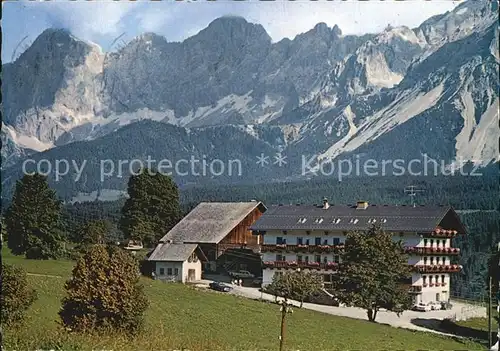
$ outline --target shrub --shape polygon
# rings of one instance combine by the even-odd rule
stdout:
[[[139,283],[139,273],[137,261],[128,252],[116,247],[99,245],[95,245],[90,247],[78,261],[73,271],[73,276],[65,285],[67,296],[63,299],[61,312],[59,312],[63,325],[74,331],[86,332],[97,331],[107,331],[111,330],[136,332],[141,329],[143,322],[143,314],[147,307],[148,303],[142,287]]]
[[[2,264],[1,281],[1,307],[0,311],[2,324],[11,325],[21,322],[24,318],[26,310],[32,305],[36,298],[36,292],[28,286],[27,277],[26,273],[22,268],[11,266],[13,265]]]

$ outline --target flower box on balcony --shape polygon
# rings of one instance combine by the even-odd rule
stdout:
[[[288,246],[285,244],[276,244],[276,248],[285,248]]]
[[[310,261],[309,266],[318,267],[319,267],[320,263],[316,262],[311,262]]]
[[[266,266],[274,266],[275,264],[275,262],[271,261],[266,261],[262,263]]]
[[[440,286],[440,283],[435,283],[435,286],[438,287]]]
[[[297,246],[298,249],[307,249],[309,245],[299,244]]]
[[[424,282],[423,287],[427,287],[428,285],[429,284],[425,283]]]
[[[287,263],[289,264],[288,265],[293,267],[298,265],[299,264],[295,261],[291,261]]]
[[[443,287],[447,285],[444,281],[442,284]]]
[[[429,286],[432,287],[434,286],[434,283],[430,283]]]

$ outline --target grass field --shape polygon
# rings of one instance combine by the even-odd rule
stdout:
[[[113,350],[117,351],[138,350],[233,350],[237,351],[252,350],[277,350],[279,343],[280,312],[276,305],[208,291],[201,291],[179,284],[169,284],[144,278],[143,283],[150,302],[146,315],[146,326],[144,332],[132,339],[117,335],[95,336],[69,334],[62,331],[58,323],[58,312],[61,299],[64,295],[63,283],[70,275],[73,263],[69,261],[32,261],[12,256],[9,252],[1,250],[4,262],[23,267],[30,274],[29,282],[37,290],[39,298],[29,311],[29,317],[24,326],[15,330],[4,330],[4,350]],[[296,309],[287,318],[285,349],[302,351],[365,350],[482,350],[481,345],[464,340],[456,340],[442,336],[394,328],[365,321],[333,316],[308,310]]]

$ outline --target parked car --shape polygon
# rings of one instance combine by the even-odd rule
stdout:
[[[425,312],[431,311],[431,309],[432,309],[430,304],[418,303],[420,304],[414,305],[413,309],[416,311],[420,311]]]
[[[252,282],[252,283],[254,286],[258,286],[261,287],[263,280],[263,278],[262,277],[259,277],[255,278]]]
[[[232,287],[220,282],[212,282],[209,284],[209,288],[213,289],[212,290],[224,292],[228,292],[232,290]]]
[[[242,270],[238,271],[230,271],[229,274],[231,277],[239,279],[250,278],[254,278],[255,276],[255,275],[245,270]]]
[[[441,304],[441,310],[451,310],[453,305],[449,302],[446,301],[442,301]]]
[[[431,306],[431,310],[441,310],[442,308],[442,306],[440,302],[432,302],[428,304]]]

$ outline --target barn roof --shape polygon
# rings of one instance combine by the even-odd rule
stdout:
[[[197,206],[168,232],[159,242],[168,242],[166,241],[189,243],[218,243],[227,235],[256,208],[260,207],[263,213],[267,208],[260,202],[254,200],[250,202],[202,202]]]
[[[150,261],[179,261],[183,262],[187,260],[191,254],[195,251],[198,245],[196,244],[170,243],[159,243],[155,249],[148,259]]]
[[[325,209],[321,206],[295,205],[280,205],[271,207],[250,228],[255,231],[280,230],[340,230],[344,231],[353,230],[364,230],[375,224],[380,224],[386,231],[433,231],[447,215],[457,224],[459,232],[465,233],[465,230],[454,210],[449,206],[423,206],[369,205],[365,208],[359,208],[355,205],[331,205]]]

